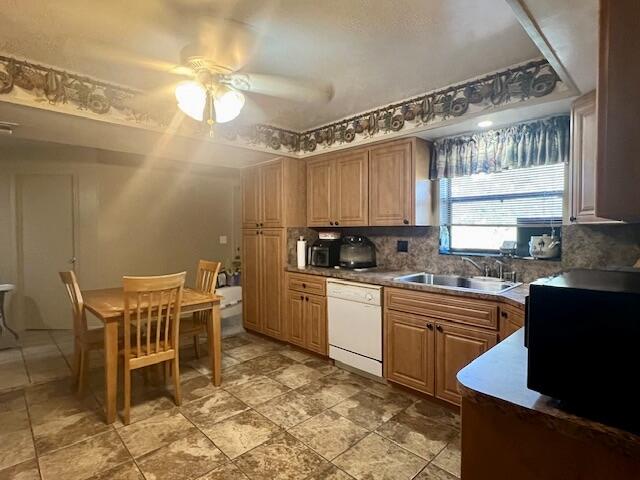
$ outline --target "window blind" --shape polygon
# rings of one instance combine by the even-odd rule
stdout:
[[[562,218],[565,164],[556,164],[502,171],[497,173],[481,174],[440,180],[440,207],[441,223],[445,225],[480,225],[515,226],[523,222],[518,219],[527,219],[527,225],[535,224],[538,218],[541,225],[550,223],[553,219]]]

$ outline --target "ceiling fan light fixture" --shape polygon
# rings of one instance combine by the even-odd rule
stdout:
[[[204,112],[207,100],[207,90],[200,84],[193,81],[185,81],[178,84],[175,89],[175,94],[178,105],[181,111],[190,117],[198,121],[202,121],[204,117]]]
[[[246,99],[242,93],[228,87],[221,85],[216,91],[214,95],[213,100],[215,111],[215,119],[217,123],[223,123],[228,122],[236,118],[239,114],[243,107]]]

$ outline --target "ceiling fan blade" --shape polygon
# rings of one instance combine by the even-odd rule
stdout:
[[[288,99],[300,102],[329,102],[333,97],[334,91],[332,85],[314,81],[274,75],[246,73],[235,73],[237,74],[226,75],[222,77],[222,81],[236,89],[248,92]]]

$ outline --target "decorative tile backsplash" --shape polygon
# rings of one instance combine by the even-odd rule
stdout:
[[[562,227],[562,261],[500,258],[506,265],[504,271],[517,271],[519,281],[527,282],[565,270],[579,267],[594,268],[632,266],[640,256],[640,224],[614,225],[570,225]],[[477,274],[474,268],[462,261],[459,255],[443,255],[438,252],[439,242],[439,227],[365,227],[361,228],[342,228],[342,235],[354,234],[368,236],[376,246],[377,264],[382,268],[393,270],[425,271],[442,274],[452,273]],[[306,228],[292,228],[288,230],[289,264],[294,265],[296,260],[295,251],[297,238],[301,235],[311,244],[317,237],[317,230]],[[496,257],[473,256],[474,261],[481,264],[487,263],[494,269]],[[408,241],[408,253],[396,252],[398,239]]]

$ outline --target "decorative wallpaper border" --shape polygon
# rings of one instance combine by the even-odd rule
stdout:
[[[225,124],[215,125],[214,138],[240,147],[260,149],[277,153],[285,151],[296,156],[305,156],[317,151],[362,140],[383,138],[387,134],[418,128],[450,119],[548,95],[555,91],[561,80],[547,60],[536,60],[463,83],[451,86],[366,112],[304,132],[297,132],[262,124],[247,126]],[[90,112],[105,119],[158,129],[168,129],[174,112],[161,105],[152,105],[145,101],[143,92],[22,60],[0,56],[0,95],[14,94],[29,99],[36,105],[46,103],[50,106],[59,107],[73,105],[81,112]],[[209,135],[209,127],[203,124],[189,129],[180,128],[179,133],[195,137]]]

